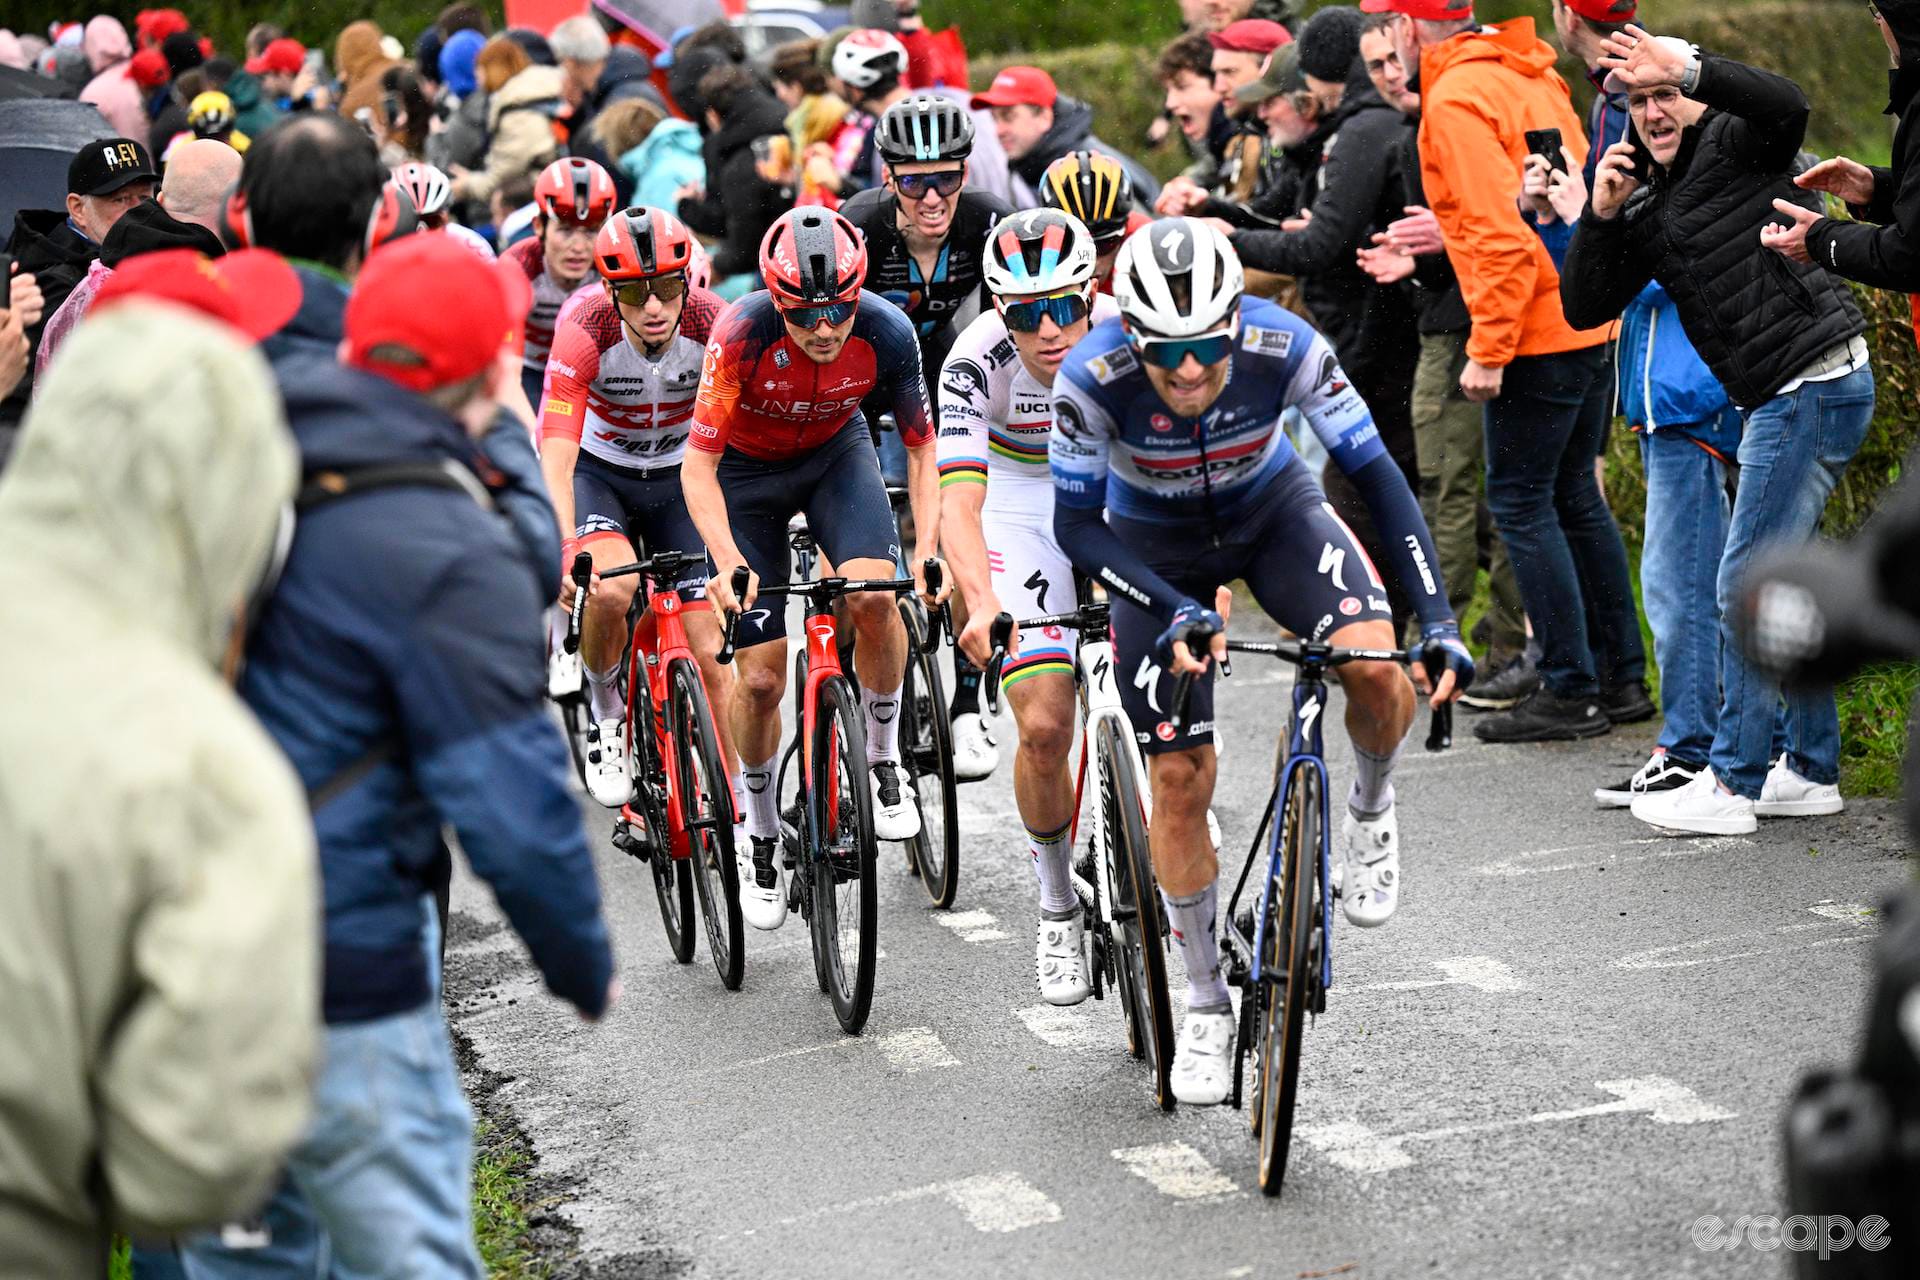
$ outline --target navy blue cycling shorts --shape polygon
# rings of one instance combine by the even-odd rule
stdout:
[[[658,552],[679,551],[691,557],[674,585],[685,601],[704,599],[707,575],[703,543],[688,511],[677,466],[661,467],[646,472],[615,466],[582,451],[574,469],[575,538],[584,543],[613,535],[627,539],[642,558]]]
[[[731,531],[750,568],[758,575],[762,588],[789,583],[792,563],[787,530],[793,515],[802,513],[822,554],[837,567],[857,559],[875,559],[895,563],[900,559],[897,530],[865,419],[857,416],[815,452],[794,460],[766,461],[729,449],[718,463],[717,478],[726,503]],[[745,648],[783,638],[786,633],[785,600],[776,598],[743,613],[736,631],[736,647]]]
[[[1332,510],[1304,466],[1283,469],[1249,511],[1237,516],[1221,546],[1211,547],[1204,527],[1189,532],[1166,524],[1109,516],[1113,532],[1179,591],[1211,607],[1216,588],[1242,578],[1261,607],[1292,634],[1318,640],[1350,624],[1378,619],[1391,623],[1391,612],[1381,578],[1359,541]],[[1184,730],[1176,741],[1170,720],[1174,680],[1158,663],[1153,646],[1166,627],[1156,617],[1114,594],[1111,613],[1122,700],[1145,755],[1193,748],[1213,741],[1214,703],[1212,679],[1201,677],[1193,682]]]

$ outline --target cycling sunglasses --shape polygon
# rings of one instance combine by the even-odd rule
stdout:
[[[1167,370],[1177,369],[1190,354],[1203,366],[1213,365],[1226,359],[1231,351],[1235,335],[1230,331],[1222,330],[1192,338],[1176,339],[1144,337],[1138,334],[1130,334],[1131,343],[1141,360]]]
[[[1000,301],[1000,311],[1008,329],[1014,332],[1029,333],[1037,330],[1043,318],[1050,318],[1062,329],[1086,319],[1090,315],[1091,304],[1084,291],[1077,290],[1018,301]]]
[[[643,307],[650,297],[657,297],[665,304],[683,296],[688,282],[683,274],[676,273],[645,279],[618,283],[615,287],[615,295],[622,304],[635,307]]]
[[[780,312],[784,321],[800,329],[810,331],[816,328],[823,321],[835,328],[850,319],[857,309],[857,301],[846,301],[818,306],[806,306],[787,308]]]
[[[935,191],[943,198],[953,197],[962,189],[965,179],[964,171],[955,170],[930,173],[894,175],[894,181],[899,194],[909,200],[918,201],[924,199],[930,190]]]

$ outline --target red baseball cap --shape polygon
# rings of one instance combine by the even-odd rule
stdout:
[[[1264,55],[1292,41],[1292,35],[1280,23],[1259,19],[1242,19],[1208,35],[1209,42],[1214,49]]]
[[[449,236],[411,234],[375,250],[361,271],[345,311],[346,362],[418,392],[432,391],[480,374],[518,333],[525,315],[517,315],[500,265],[515,271],[512,262],[490,265]]]
[[[123,261],[95,293],[90,309],[97,311],[125,300],[141,298],[175,303],[223,321],[256,342],[280,330],[290,320],[302,301],[302,290],[293,268],[277,254],[267,249],[245,249],[214,259],[191,249],[174,249],[140,255]]]
[[[1455,21],[1472,16],[1472,0],[1360,0],[1359,8],[1365,12],[1397,12],[1416,19],[1432,21]]]
[[[998,73],[987,91],[973,96],[970,103],[972,109],[1018,105],[1053,106],[1059,95],[1054,80],[1045,70],[1030,66],[1012,66],[1003,69]]]
[[[244,70],[253,75],[274,74],[298,74],[304,66],[306,50],[296,39],[283,37],[271,41],[257,57],[247,60]]]
[[[1595,21],[1613,23],[1631,21],[1636,17],[1637,0],[1563,0],[1567,7],[1577,14]]]

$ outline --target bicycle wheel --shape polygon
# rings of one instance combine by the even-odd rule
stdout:
[[[676,659],[669,673],[670,705],[676,755],[676,786],[689,847],[689,859],[713,962],[725,988],[738,990],[744,971],[743,929],[733,831],[731,799],[700,672],[692,660]]]
[[[1131,744],[1115,719],[1100,721],[1097,742],[1105,830],[1115,896],[1113,910],[1120,971],[1130,1011],[1135,1055],[1144,1057],[1152,1071],[1155,1102],[1164,1110],[1172,1110],[1175,1103],[1171,1087],[1171,1070],[1175,1041],[1166,971],[1166,946]]]
[[[675,860],[671,854],[671,838],[664,801],[664,772],[650,731],[655,722],[650,688],[642,672],[629,682],[628,709],[629,746],[634,764],[635,790],[630,808],[638,812],[645,824],[649,864],[669,945],[675,960],[682,964],[691,963],[694,947],[694,913],[692,875],[688,860]]]
[[[818,846],[809,851],[813,899],[812,928],[826,972],[828,992],[841,1027],[850,1034],[860,1032],[870,1011],[877,944],[877,899],[875,847],[862,720],[846,678],[834,676],[821,684],[809,765],[808,801]]]
[[[1318,911],[1318,865],[1321,835],[1321,776],[1316,768],[1302,767],[1293,776],[1281,822],[1279,849],[1283,869],[1279,903],[1274,903],[1271,888],[1266,895],[1266,937],[1261,963],[1265,986],[1257,1025],[1259,1064],[1256,1103],[1260,1116],[1259,1184],[1267,1195],[1279,1195],[1285,1174],[1297,1091],[1301,1044],[1316,961],[1309,943]]]
[[[924,649],[926,627],[917,605],[905,600],[900,606],[908,637],[908,656],[902,693],[900,735],[902,757],[912,778],[920,820],[920,833],[908,842],[910,855],[931,901],[939,908],[950,908],[957,892],[959,845],[958,812],[952,748],[945,695],[936,662]]]

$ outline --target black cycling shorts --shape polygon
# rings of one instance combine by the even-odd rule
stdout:
[[[584,544],[600,537],[619,536],[632,543],[641,558],[656,552],[679,551],[691,557],[675,586],[685,602],[704,599],[707,575],[703,544],[688,511],[677,466],[640,471],[619,467],[582,452],[574,469],[575,537]]]
[[[858,415],[815,452],[798,459],[775,462],[756,459],[731,449],[723,454],[716,471],[733,537],[763,587],[787,585],[792,570],[787,528],[793,516],[802,513],[822,553],[837,567],[858,559],[878,559],[894,565],[900,558],[897,533],[878,462],[864,419]],[[736,631],[736,647],[744,649],[786,636],[785,600],[762,603],[743,613]]]
[[[1110,515],[1109,522],[1116,535],[1177,589],[1211,608],[1216,587],[1244,579],[1259,605],[1292,634],[1318,640],[1352,623],[1392,618],[1382,579],[1358,540],[1333,511],[1303,465],[1284,469],[1249,511],[1235,519],[1228,539],[1218,548],[1210,547],[1204,529],[1190,535],[1156,523]],[[1166,627],[1158,619],[1114,593],[1111,614],[1123,703],[1145,755],[1190,748],[1212,743],[1214,716],[1213,681],[1202,676],[1193,682],[1184,730],[1176,742],[1169,718],[1174,681],[1154,656],[1154,644]]]

